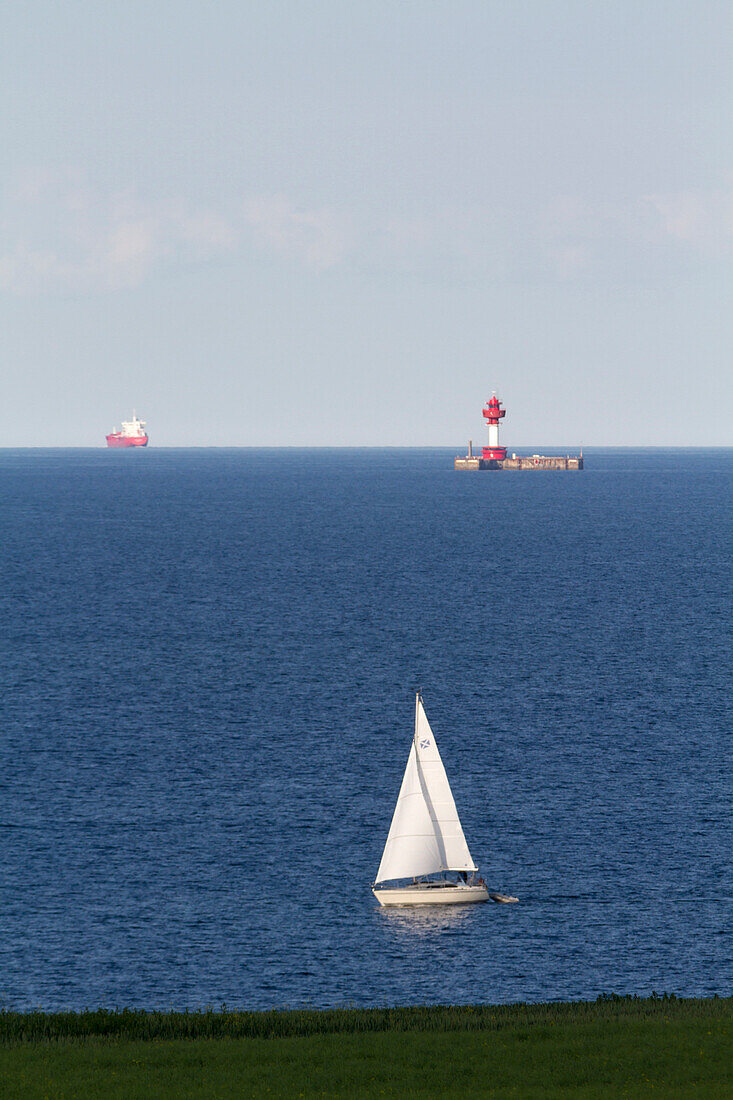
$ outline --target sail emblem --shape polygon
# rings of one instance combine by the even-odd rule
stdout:
[[[427,749],[430,745],[430,740],[428,739],[422,739],[420,742],[420,748],[423,749]]]

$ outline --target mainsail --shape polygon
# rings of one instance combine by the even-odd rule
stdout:
[[[417,694],[415,733],[385,848],[375,882],[414,877],[449,871],[473,871],[477,869],[470,855],[441,758],[420,698]]]

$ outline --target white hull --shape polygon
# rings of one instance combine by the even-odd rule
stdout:
[[[413,886],[392,888],[373,888],[373,892],[381,906],[405,906],[459,904],[485,902],[489,899],[488,888],[482,885],[466,885],[450,886],[422,884]]]

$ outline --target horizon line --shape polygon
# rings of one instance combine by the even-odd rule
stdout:
[[[453,445],[447,444],[246,444],[239,443],[190,444],[165,443],[152,445],[151,450],[255,450],[282,451],[329,450],[431,450],[454,451]],[[517,450],[511,449],[513,453],[533,447],[543,447],[568,453],[593,450],[677,450],[681,451],[733,449],[733,442],[725,443],[686,444],[682,445],[670,443],[658,444],[645,443],[615,444],[607,443],[575,444],[571,447],[565,444],[515,444]],[[120,450],[145,451],[148,447],[111,448],[105,445],[95,443],[86,445],[52,444],[0,444],[0,451],[23,450],[116,451]]]

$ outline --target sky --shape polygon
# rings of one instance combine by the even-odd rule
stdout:
[[[733,444],[733,67],[733,7],[725,0],[177,0],[7,0],[0,16],[0,164],[0,398],[3,407],[0,446],[95,446],[134,409],[147,420],[152,446],[454,446],[483,439],[482,405],[494,390],[508,408],[501,439],[507,446],[716,446]]]

